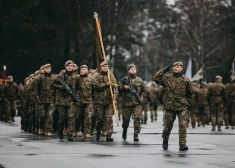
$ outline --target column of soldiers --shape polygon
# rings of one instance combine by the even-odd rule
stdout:
[[[188,150],[186,143],[186,130],[189,118],[193,129],[198,121],[198,126],[204,126],[210,119],[212,123],[212,131],[216,130],[221,131],[221,127],[223,123],[223,116],[226,125],[225,129],[231,128],[234,129],[235,123],[235,77],[225,87],[222,83],[222,77],[216,75],[216,82],[208,85],[203,81],[199,88],[183,75],[183,66],[182,62],[176,62],[157,72],[154,76],[153,80],[157,82],[147,89],[145,83],[141,78],[137,76],[136,66],[132,64],[127,68],[128,75],[117,82],[113,74],[109,72],[109,63],[105,61],[100,64],[100,72],[93,70],[88,70],[87,65],[81,65],[78,73],[78,67],[73,61],[69,60],[64,65],[65,69],[56,75],[51,73],[52,69],[51,64],[46,64],[33,74],[26,78],[24,87],[20,89],[13,81],[13,76],[8,76],[6,85],[0,85],[0,119],[9,123],[14,122],[16,107],[16,100],[19,99],[19,109],[21,113],[21,129],[27,132],[51,137],[54,132],[58,132],[60,140],[67,134],[68,141],[73,141],[74,136],[82,136],[82,132],[85,138],[91,138],[93,133],[96,132],[95,140],[99,141],[102,134],[106,136],[106,141],[113,141],[112,135],[113,131],[113,122],[112,118],[114,113],[113,101],[118,101],[119,106],[118,110],[122,112],[123,127],[122,138],[127,140],[127,133],[131,116],[134,121],[134,141],[139,141],[138,135],[141,130],[141,123],[147,124],[147,111],[150,111],[150,118],[152,122],[157,120],[158,101],[162,102],[165,115],[164,114],[163,146],[164,150],[168,148],[168,141],[175,117],[179,116],[179,138],[180,150]],[[173,74],[166,74],[170,69],[173,65]],[[161,85],[161,90],[157,87],[156,83]],[[113,97],[110,92],[110,86],[113,92]],[[144,110],[144,115],[141,114]]]

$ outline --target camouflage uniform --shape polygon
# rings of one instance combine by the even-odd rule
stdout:
[[[36,107],[35,92],[33,91],[35,91],[33,87],[33,84],[35,80],[36,79],[32,79],[28,86],[27,85],[26,96],[28,109],[29,123],[28,128],[28,132],[37,133],[37,128],[38,130],[36,123],[37,123],[36,118],[36,109],[37,105]]]
[[[124,96],[123,95],[124,105],[123,113],[122,115],[123,123],[122,125],[123,129],[127,129],[129,126],[130,118],[132,114],[134,118],[134,134],[136,134],[140,133],[141,129],[141,123],[140,123],[142,112],[142,107],[138,101],[137,102],[137,98],[131,91],[124,88],[124,83],[122,83],[122,82],[124,78],[128,78],[128,79],[133,86],[136,87],[136,90],[140,98],[142,98],[146,88],[146,86],[142,79],[139,77],[135,75],[130,75],[121,79],[119,83],[120,91],[123,92]]]
[[[197,118],[198,123],[201,123],[204,128],[205,125],[207,116],[208,104],[207,96],[208,90],[205,85],[201,84],[201,86],[197,93],[198,93],[197,100],[198,113]]]
[[[179,145],[186,144],[186,132],[188,115],[188,111],[187,109],[190,105],[191,100],[193,93],[193,88],[191,83],[189,79],[185,77],[182,73],[178,74],[172,73],[174,74],[171,74],[165,75],[165,69],[161,69],[154,75],[153,80],[158,84],[163,86],[164,88],[163,101],[164,109],[166,110],[165,119],[165,124],[162,136],[165,141],[168,141],[173,125],[174,122],[176,118],[176,114],[178,116],[179,128]]]
[[[235,79],[234,82],[231,82],[225,85],[228,96],[228,100],[226,105],[225,116],[225,123],[227,127],[230,125],[232,126],[232,129],[234,129],[235,123],[235,83]]]
[[[158,103],[160,95],[160,89],[156,86],[154,84],[149,88],[150,92],[151,103],[150,106],[151,116],[151,120],[155,120],[156,122],[157,118],[157,115]]]
[[[37,113],[39,118],[38,128],[44,130],[44,133],[51,132],[52,132],[53,116],[53,115],[55,108],[54,104],[55,96],[55,91],[53,87],[52,86],[53,81],[54,83],[55,76],[50,73],[45,73],[43,74],[35,80],[33,88],[35,89],[35,98],[38,103]]]
[[[112,103],[112,99],[110,91],[110,86],[108,86],[105,84],[109,81],[108,78],[108,73],[104,72],[101,71],[100,73],[96,75],[93,79],[93,84],[94,90],[93,94],[94,98],[95,110],[97,114],[96,115],[96,127],[97,133],[100,133],[102,126],[107,132],[107,136],[111,136],[113,132],[113,122],[112,117],[114,113],[113,105]],[[115,77],[111,74],[110,78],[111,82],[112,90],[113,88],[114,97],[117,98],[118,94],[118,86]],[[105,125],[103,125],[104,123],[105,120]]]
[[[72,135],[74,133],[75,127],[75,118],[77,110],[77,104],[74,99],[72,95],[67,92],[64,87],[57,79],[61,79],[64,81],[75,91],[77,90],[77,76],[72,72],[70,72],[66,70],[65,72],[60,74],[56,76],[54,82],[53,81],[53,86],[57,89],[56,96],[55,105],[59,106],[58,107],[59,117],[59,135],[63,135],[63,130],[65,126],[66,122],[66,119],[68,122],[68,135]]]
[[[0,88],[0,120],[3,121],[7,121],[6,116],[6,112],[4,104],[4,96],[3,91],[4,87],[1,83]]]
[[[20,92],[18,85],[16,83],[12,82],[13,83],[8,82],[7,83],[4,87],[4,97],[7,109],[7,119],[9,122],[13,121],[14,123],[14,119],[16,108],[16,99],[17,99],[19,95],[19,90]]]
[[[197,88],[195,87],[193,87],[193,95],[191,101],[192,99],[191,104],[191,105],[189,109],[189,114],[190,118],[188,119],[191,119],[191,124],[192,128],[195,128],[196,122],[197,106],[197,95],[198,97]],[[200,125],[198,122],[198,126],[200,126]]]
[[[225,105],[227,100],[227,95],[225,86],[220,82],[216,81],[216,82],[211,84],[208,88],[208,101],[210,106],[210,110],[212,117],[212,129],[214,132],[216,124],[218,125],[218,130],[221,131],[221,127],[223,114]]]
[[[151,102],[152,104],[150,96],[150,92],[149,88],[146,88],[143,94],[143,103],[144,105],[142,106],[144,113],[144,115],[145,116],[141,117],[142,122],[143,120],[143,124],[147,124],[148,116],[147,114],[149,105]],[[151,122],[153,122],[153,116],[151,112]]]
[[[82,114],[84,117],[84,134],[91,134],[92,120],[92,116],[94,115],[92,97],[92,78],[88,77],[88,75],[81,75],[78,79],[78,96],[80,101],[79,106],[81,115],[80,115],[80,118],[78,115],[79,123],[80,125],[81,120],[81,116]],[[77,129],[76,131],[78,131]]]

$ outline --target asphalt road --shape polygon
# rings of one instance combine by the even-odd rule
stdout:
[[[223,125],[222,132],[212,132],[209,124],[205,128],[199,127],[195,129],[189,127],[188,130],[187,144],[190,151],[179,151],[178,138],[178,124],[176,120],[169,142],[169,149],[166,151],[161,148],[162,141],[161,134],[163,128],[162,123],[162,112],[159,112],[159,119],[155,122],[148,122],[147,125],[142,125],[142,129],[139,136],[140,142],[133,142],[133,122],[131,121],[128,131],[128,137],[126,141],[121,139],[122,131],[121,127],[114,126],[113,142],[106,142],[104,137],[97,143],[94,138],[90,139],[86,139],[82,137],[77,138],[72,142],[68,142],[65,136],[65,140],[59,140],[58,135],[54,135],[52,138],[26,133],[20,130],[20,117],[16,117],[16,122],[11,124],[0,122],[0,168],[68,168],[125,168],[141,168],[168,167],[181,168],[185,167],[196,168],[235,168],[235,130],[225,130]]]

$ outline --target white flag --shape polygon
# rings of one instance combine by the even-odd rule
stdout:
[[[195,74],[191,80],[192,81],[196,81],[203,78],[203,68],[204,67],[200,68],[200,70]]]
[[[188,63],[185,75],[187,77],[191,80],[192,78],[192,63],[191,58],[190,56]]]

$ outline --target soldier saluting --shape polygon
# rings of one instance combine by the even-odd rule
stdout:
[[[164,74],[168,71],[169,71],[172,64],[163,69],[159,70],[154,76],[153,79],[156,83],[162,85],[164,88],[163,103],[164,109],[165,107],[166,113],[164,118],[165,120],[165,124],[164,129],[162,135],[163,139],[163,143],[162,146],[164,149],[168,149],[168,142],[169,138],[173,125],[174,122],[176,118],[176,114],[178,116],[179,126],[179,143],[180,147],[179,150],[182,151],[188,150],[188,147],[186,145],[186,133],[188,116],[187,108],[188,110],[190,99],[192,98],[193,92],[193,88],[191,82],[188,78],[183,75],[183,63],[181,62],[175,62],[173,65],[173,73],[171,74]]]
[[[123,125],[122,123],[123,131],[122,138],[125,140],[127,137],[127,128],[128,130],[131,115],[135,116],[134,117],[134,141],[139,141],[138,134],[140,133],[141,127],[141,122],[140,124],[142,109],[141,104],[142,106],[141,97],[142,97],[145,90],[146,86],[142,79],[140,77],[136,76],[136,67],[134,64],[130,64],[128,68],[128,76],[120,80],[119,84],[120,92],[123,92],[123,106],[124,104],[122,116],[123,120]]]

